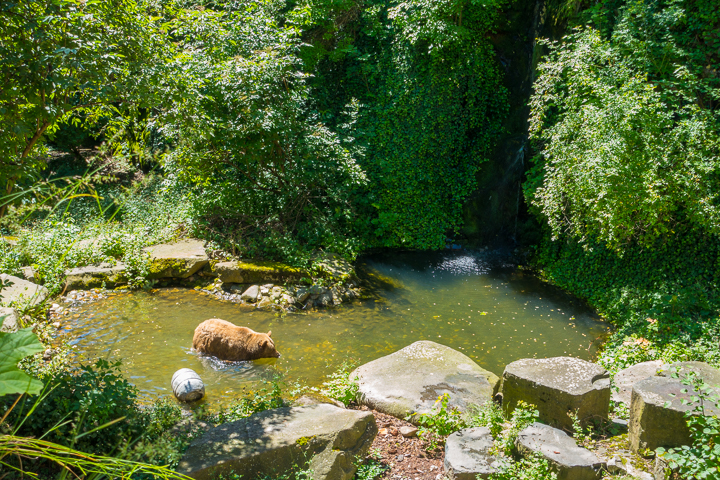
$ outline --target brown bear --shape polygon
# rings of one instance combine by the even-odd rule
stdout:
[[[263,358],[276,358],[280,356],[271,337],[271,333],[258,333],[246,327],[240,327],[224,320],[215,318],[204,321],[195,329],[193,340],[193,348],[201,354],[214,356],[221,360],[232,361],[252,360]]]

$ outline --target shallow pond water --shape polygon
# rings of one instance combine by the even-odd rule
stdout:
[[[202,293],[185,289],[160,289],[147,293],[116,293],[103,300],[82,306],[67,327],[82,360],[89,361],[97,357],[123,361],[122,370],[147,398],[170,393],[170,379],[177,369],[187,367],[199,372],[206,385],[207,401],[211,403],[224,402],[280,372],[287,385],[299,381],[316,386],[345,359],[363,363],[393,352],[418,340],[431,340],[458,349],[487,369],[501,376],[505,364],[521,358],[569,355],[587,359],[592,356],[608,328],[582,302],[487,254],[448,253],[412,253],[377,256],[362,260],[361,269],[376,298],[332,309],[283,315],[217,299]],[[197,356],[190,348],[195,326],[209,318],[221,318],[260,332],[272,331],[281,358],[228,364]],[[379,281],[383,276],[393,281]]]

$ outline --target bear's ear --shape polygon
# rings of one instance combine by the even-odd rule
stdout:
[[[269,331],[267,335],[269,336],[267,337],[271,337],[272,333],[272,331]]]

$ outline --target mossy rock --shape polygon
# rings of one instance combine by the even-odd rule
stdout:
[[[68,290],[87,290],[100,287],[112,288],[119,285],[127,284],[127,278],[125,264],[119,263],[114,266],[107,265],[79,267],[65,272],[67,287]]]
[[[187,278],[199,271],[210,261],[205,252],[203,244],[200,240],[188,239],[172,244],[161,244],[146,248],[145,251],[150,255],[149,272],[148,278],[152,279],[169,278]]]
[[[278,283],[295,282],[300,281],[303,277],[307,278],[311,276],[307,271],[278,262],[249,260],[240,261],[220,262],[214,265],[212,271],[223,283],[242,284],[273,283]]]

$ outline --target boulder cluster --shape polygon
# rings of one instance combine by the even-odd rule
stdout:
[[[683,416],[694,390],[681,382],[684,373],[692,372],[712,387],[720,387],[720,371],[700,362],[683,362],[669,365],[653,362],[634,366],[616,375],[617,392],[612,392],[609,373],[596,364],[572,357],[519,360],[508,365],[501,378],[482,368],[460,351],[429,341],[418,341],[396,352],[360,366],[351,375],[358,383],[357,402],[376,411],[417,422],[419,414],[430,413],[444,393],[450,395],[450,406],[468,416],[472,406],[480,406],[487,402],[499,401],[508,415],[522,402],[536,406],[540,420],[520,431],[514,446],[520,455],[539,455],[546,459],[560,480],[592,480],[602,478],[603,472],[615,472],[645,479],[665,479],[666,472],[661,463],[654,474],[640,471],[625,459],[582,448],[568,432],[573,430],[573,421],[585,424],[600,419],[608,421],[610,397],[630,402],[629,438],[632,454],[659,447],[678,447],[690,443],[689,431]],[[300,465],[309,465],[315,479],[350,480],[354,474],[353,457],[365,454],[378,431],[372,412],[346,409],[336,401],[304,398],[293,407],[267,411],[239,421],[216,427],[194,441],[180,463],[179,471],[194,478],[208,478],[232,471],[250,475],[278,475]],[[450,480],[489,478],[505,460],[494,451],[494,440],[488,428],[474,427],[460,430],[446,438],[444,474]],[[710,407],[704,414],[718,414]]]

